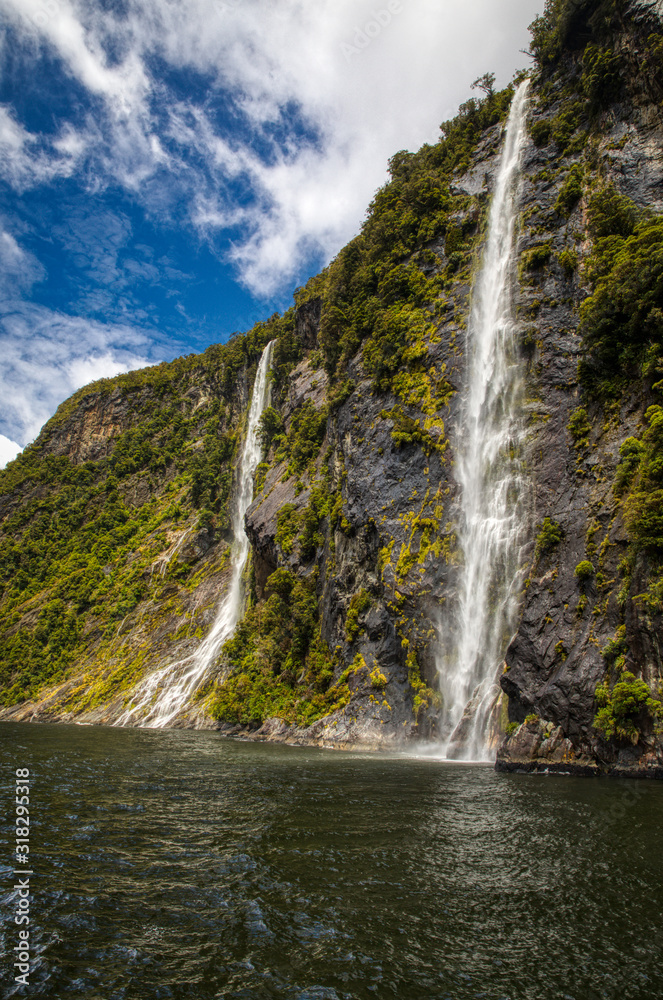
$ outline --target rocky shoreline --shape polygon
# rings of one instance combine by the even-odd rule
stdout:
[[[494,767],[499,772],[525,774],[549,774],[578,777],[607,777],[625,779],[663,779],[663,757],[654,745],[642,752],[631,746],[619,750],[612,761],[598,759],[589,752],[579,749],[565,736],[561,727],[541,720],[524,723],[514,732],[506,736],[497,749]],[[422,751],[440,746],[435,741],[423,738],[414,724],[401,733],[371,720],[349,719],[341,713],[317,721],[309,726],[290,725],[278,717],[268,719],[258,726],[218,722],[202,712],[179,721],[171,729],[215,732],[225,737],[241,741],[271,743],[348,752],[373,753],[387,752],[410,753],[415,747]],[[0,715],[0,722],[112,726],[112,722],[100,713],[72,716],[52,715],[33,705],[31,714],[23,704],[13,712],[6,710]],[[431,753],[431,759],[438,759],[440,763],[455,763],[438,757]]]
[[[663,779],[663,756],[654,743],[644,752],[633,746],[619,749],[613,756],[613,760],[602,760],[590,752],[578,749],[565,735],[561,727],[538,719],[531,722],[525,722],[512,734],[507,735],[497,751],[495,767],[497,771],[523,773],[552,773],[577,776],[606,776],[620,778],[636,778]]]

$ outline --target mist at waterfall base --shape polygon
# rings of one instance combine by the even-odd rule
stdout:
[[[524,538],[523,501],[527,486],[518,461],[525,427],[522,417],[522,366],[518,353],[512,292],[515,276],[514,240],[517,215],[521,156],[524,144],[529,81],[522,82],[512,101],[495,183],[481,268],[473,290],[466,344],[468,363],[467,382],[457,437],[460,444],[454,469],[460,490],[458,541],[463,558],[456,604],[450,619],[443,622],[438,671],[443,708],[440,723],[443,756],[468,760],[495,759],[491,741],[495,731],[494,714],[500,691],[495,679],[514,625],[519,585],[520,549]]]
[[[113,1000],[369,1000],[374,997],[407,1000],[650,1000],[663,995],[663,853],[653,849],[663,826],[663,787],[660,783],[500,774],[487,767],[364,754],[238,742],[210,731],[0,724],[0,764],[6,776],[19,764],[31,771],[31,936],[33,961],[29,996]],[[4,899],[0,912],[6,956],[17,942],[12,868],[4,865]],[[27,991],[14,992],[9,958],[3,970],[4,996],[20,996]],[[1,821],[5,843],[13,841],[13,814],[6,808]]]
[[[244,518],[253,497],[253,480],[262,452],[259,430],[260,418],[270,399],[269,369],[273,350],[273,341],[263,349],[256,373],[245,433],[238,466],[234,492],[231,524],[233,535],[230,581],[221,599],[210,631],[194,653],[174,663],[170,663],[148,675],[137,689],[127,710],[117,721],[117,725],[138,725],[157,728],[167,727],[185,709],[213,666],[224,642],[231,636],[241,615],[243,604],[242,579],[249,555],[250,545],[245,529]]]

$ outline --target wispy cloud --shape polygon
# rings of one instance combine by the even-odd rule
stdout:
[[[22,446],[32,440],[63,399],[93,379],[110,376],[157,361],[159,347],[153,331],[142,331],[131,325],[102,323],[70,315],[25,301],[19,294],[44,277],[42,267],[33,255],[24,250],[10,232],[0,226],[0,355],[3,361],[0,371],[0,388],[4,434],[0,446],[7,451],[16,441]]]
[[[63,126],[62,133],[54,139],[48,138],[44,139],[27,131],[21,124],[14,119],[9,108],[0,104],[0,169],[5,180],[20,192],[32,186],[51,182],[57,178],[71,176],[81,160],[86,148],[86,141],[67,124]]]
[[[311,253],[326,259],[356,231],[368,200],[383,179],[387,157],[400,147],[413,148],[436,137],[436,127],[468,94],[468,83],[480,72],[493,68],[504,81],[520,61],[518,50],[526,41],[526,26],[542,5],[542,0],[475,0],[471,5],[440,4],[438,0],[414,0],[397,6],[354,0],[279,0],[279,4],[231,0],[128,0],[122,11],[80,0],[0,0],[16,28],[56,55],[68,73],[95,101],[94,126],[82,130],[64,122],[59,137],[47,143],[27,133],[5,108],[0,121],[6,176],[18,187],[70,174],[85,158],[91,185],[121,184],[154,213],[169,213],[185,200],[190,223],[211,239],[233,230],[229,253],[241,281],[256,295],[270,296],[287,285]],[[206,82],[202,93],[177,95],[169,78],[154,68],[158,63],[171,71],[196,73]],[[214,108],[214,94],[243,124],[241,130],[222,125]],[[252,196],[238,203],[233,183],[241,180]],[[354,46],[353,39],[367,36],[371,44]],[[359,50],[348,60],[347,44]],[[292,133],[293,117],[303,129]]]
[[[7,229],[4,221],[0,217],[0,302],[15,300],[19,301],[22,294],[29,292],[34,284],[44,279],[46,275],[45,269],[36,257],[21,246],[13,234]]]
[[[137,295],[137,287],[156,291],[185,325],[193,322],[169,280],[180,289],[188,285],[186,256],[170,256],[169,234],[185,227],[192,243],[234,267],[238,282],[256,299],[283,296],[310,263],[329,260],[358,229],[370,198],[385,178],[386,159],[400,148],[414,149],[437,138],[437,127],[469,94],[469,81],[490,69],[505,83],[522,60],[518,50],[527,44],[526,24],[541,10],[544,0],[476,0],[466,5],[427,0],[379,0],[277,0],[126,0],[121,4],[101,4],[88,0],[0,0],[6,28],[0,39],[45,98],[65,94],[46,115],[30,116],[29,101],[0,105],[0,172],[16,203],[43,189],[42,231],[30,237],[33,216],[0,220],[0,393],[4,403],[0,459],[15,441],[25,445],[68,394],[92,378],[115,374],[175,353],[159,335],[148,294]],[[67,256],[68,305],[38,292],[55,284],[52,261],[60,251]],[[160,227],[164,246],[136,247],[132,211],[138,207],[151,226]],[[261,313],[240,291],[247,326]],[[52,92],[52,73],[60,74]]]

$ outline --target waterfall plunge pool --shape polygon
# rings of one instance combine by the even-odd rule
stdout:
[[[375,997],[402,1000],[561,1000],[651,1000],[662,995],[663,789],[661,783],[501,774],[483,765],[239,742],[208,732],[1,723],[0,728],[4,804],[3,932],[6,957],[17,942],[13,894],[13,786],[16,767],[31,771],[31,931],[34,962],[28,995],[45,997],[260,1000],[366,1000]],[[12,995],[11,959],[4,957],[4,995]]]

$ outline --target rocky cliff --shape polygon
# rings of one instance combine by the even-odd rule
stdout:
[[[227,580],[234,465],[258,355],[275,338],[273,404],[263,416],[264,458],[245,525],[252,545],[245,616],[179,723],[323,745],[380,747],[435,740],[440,712],[438,668],[445,630],[450,628],[462,559],[457,540],[458,492],[453,466],[462,430],[460,406],[466,377],[466,324],[512,88],[495,94],[487,77],[485,98],[466,103],[435,145],[391,158],[391,181],[376,194],[361,232],[323,273],[296,292],[294,309],[205,354],[89,386],[63,405],[38,438],[0,477],[2,600],[0,607],[2,718],[113,723],[120,717],[141,677],[193,650],[209,628]],[[518,628],[505,642],[491,736],[500,767],[663,774],[660,709],[663,572],[663,224],[663,31],[655,8],[606,0],[600,4],[554,0],[533,26],[534,70],[521,184],[516,305],[528,431],[522,460],[530,483]]]

